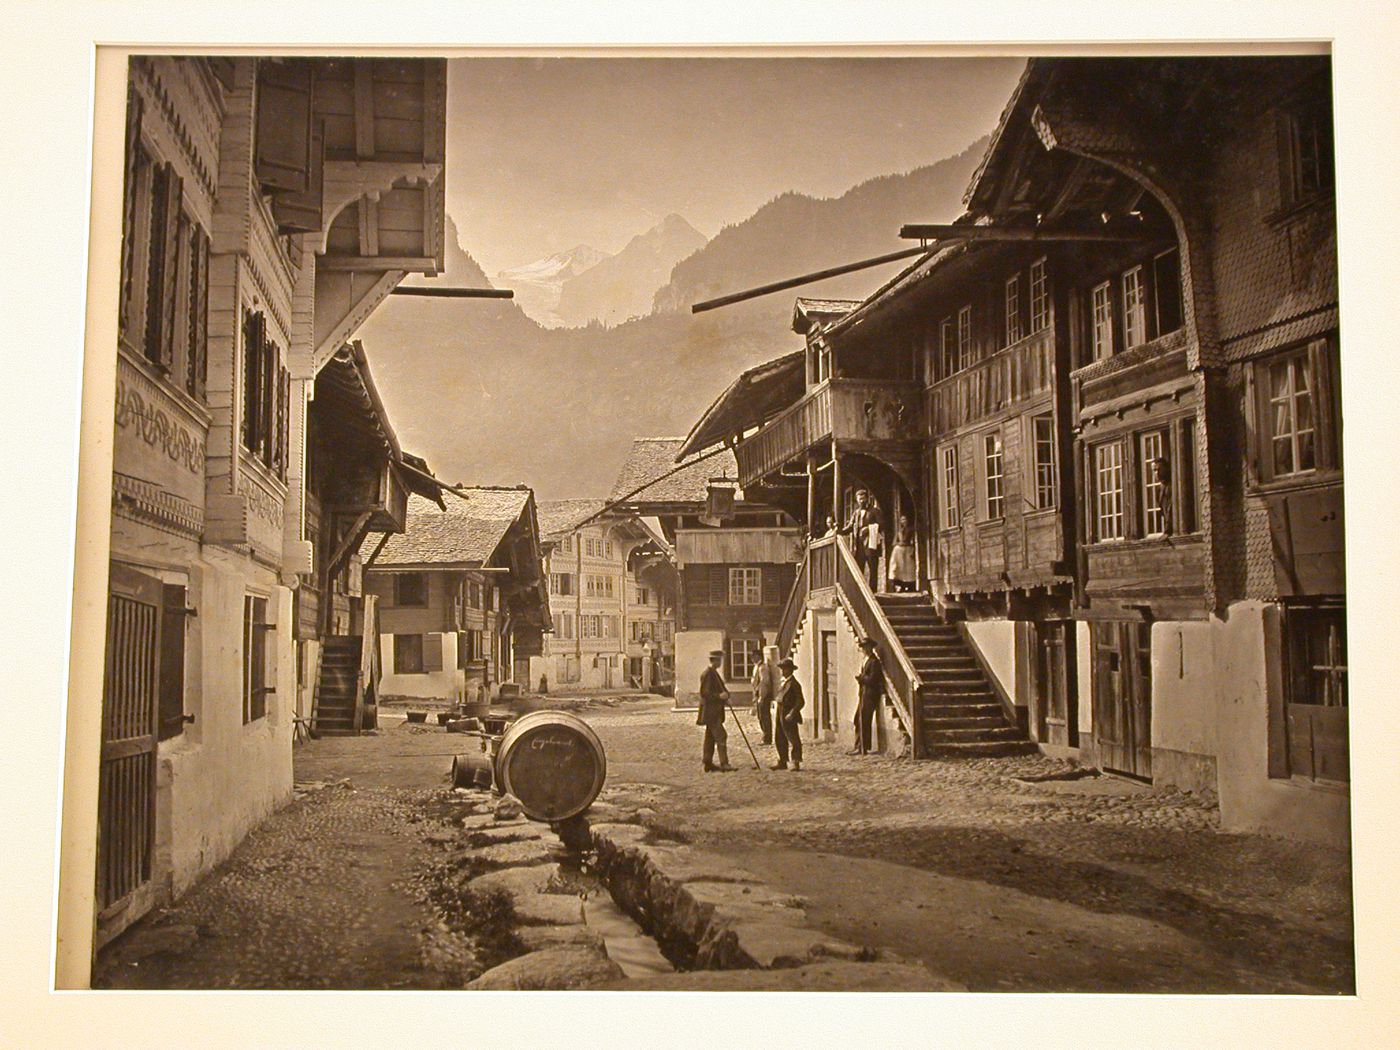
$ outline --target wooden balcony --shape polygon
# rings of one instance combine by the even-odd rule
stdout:
[[[854,379],[836,379],[820,385],[736,447],[741,487],[757,482],[824,440],[833,439],[851,448],[872,448],[884,444],[917,441],[920,435],[922,419],[918,384],[908,382]]]
[[[954,431],[963,426],[994,415],[1020,402],[1048,393],[1052,389],[1054,372],[1054,349],[1053,328],[1046,328],[939,382],[928,391],[928,411],[932,434],[936,436]]]

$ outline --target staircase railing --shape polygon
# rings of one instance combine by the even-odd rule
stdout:
[[[817,590],[834,587],[837,581],[837,553],[835,544],[836,536],[828,536],[812,541],[808,549],[808,559],[810,563],[809,576],[809,590]]]
[[[810,551],[807,551],[799,564],[796,577],[781,615],[777,637],[777,646],[780,658],[791,656],[791,647],[806,607],[808,592]]]
[[[921,680],[890,622],[884,613],[843,537],[833,537],[836,556],[836,578],[838,596],[848,615],[866,637],[874,639],[878,644],[892,700],[898,708],[909,731],[914,755],[921,755],[923,747],[921,722],[919,715]]]
[[[319,715],[319,710],[321,699],[321,682],[325,652],[325,639],[322,637],[322,643],[318,648],[316,666],[312,682],[312,702],[309,716],[311,725],[314,729],[318,728],[316,721]]]

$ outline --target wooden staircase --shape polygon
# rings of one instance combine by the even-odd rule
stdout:
[[[900,645],[916,671],[920,685],[917,701],[922,757],[975,756],[1000,756],[1035,753],[1038,749],[1009,717],[959,626],[946,622],[925,594],[882,594],[875,596]]]
[[[312,730],[319,735],[352,735],[358,732],[356,717],[358,700],[361,688],[360,678],[362,638],[357,635],[327,636],[323,640],[313,705]]]

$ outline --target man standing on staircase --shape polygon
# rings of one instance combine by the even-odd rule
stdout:
[[[855,492],[855,505],[852,509],[843,532],[849,535],[851,551],[862,574],[873,591],[878,590],[879,540],[879,513],[866,489],[862,488]]]
[[[728,763],[727,750],[727,733],[725,722],[729,694],[719,670],[724,657],[722,649],[710,652],[710,665],[702,674],[700,682],[700,703],[696,723],[705,727],[703,747],[703,768],[705,772],[717,771],[726,772],[735,769]],[[716,749],[719,757],[718,766],[714,762]]]
[[[884,692],[884,669],[878,653],[877,643],[872,638],[863,638],[859,643],[866,656],[860,671],[856,677],[859,684],[859,701],[855,716],[856,745],[848,754],[864,755],[874,750],[873,727],[874,716]]]

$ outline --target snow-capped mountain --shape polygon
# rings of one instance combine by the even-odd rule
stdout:
[[[564,324],[557,313],[563,286],[566,281],[588,270],[609,256],[605,253],[586,245],[580,245],[521,266],[500,271],[497,275],[498,285],[515,290],[515,300],[527,315],[545,327],[559,327]]]
[[[589,269],[564,282],[557,312],[564,324],[577,327],[596,321],[610,326],[650,313],[656,291],[668,283],[673,266],[705,246],[706,238],[681,216],[672,213],[650,230],[635,237],[618,253],[602,260]]]

